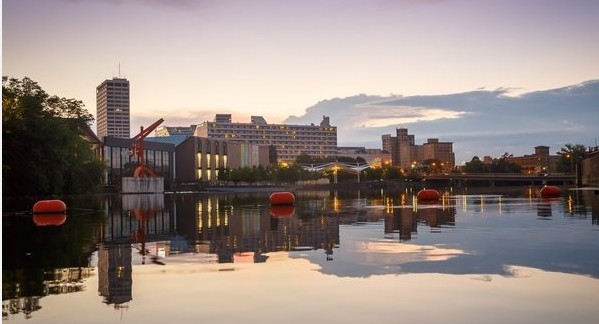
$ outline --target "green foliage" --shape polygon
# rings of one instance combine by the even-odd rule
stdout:
[[[502,157],[498,159],[494,159],[491,164],[484,163],[475,155],[470,162],[466,162],[463,171],[467,173],[521,173],[521,166],[515,163],[509,162],[508,159],[509,156],[506,152]]]
[[[469,173],[484,173],[485,171],[485,166],[478,156],[474,156],[471,160],[470,162],[466,162],[464,168],[463,167],[464,172]]]
[[[556,166],[556,171],[558,172],[571,173],[575,172],[576,167],[581,160],[586,154],[586,149],[584,145],[578,144],[565,144],[557,154],[561,156],[559,159]]]
[[[491,172],[496,173],[521,173],[522,169],[523,168],[519,165],[515,163],[510,162],[505,158],[502,158],[498,159],[494,159],[491,168]]]
[[[244,167],[219,172],[219,180],[236,184],[242,182],[251,184],[264,181],[282,183],[293,183],[300,180],[313,180],[322,177],[322,174],[318,172],[311,172],[304,169],[300,164],[292,163],[292,164],[284,166],[272,164],[265,168],[262,166]]]
[[[94,118],[85,110],[81,101],[50,96],[35,82],[28,78],[18,79],[2,77],[2,91],[3,181],[3,195],[40,195],[74,193],[92,190],[101,183],[102,163],[94,159],[88,143],[81,136],[83,130]]]

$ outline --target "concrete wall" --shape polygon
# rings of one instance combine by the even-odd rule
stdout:
[[[122,177],[122,193],[164,193],[164,178],[160,177]]]

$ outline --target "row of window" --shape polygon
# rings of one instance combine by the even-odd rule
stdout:
[[[243,124],[228,124],[224,125],[215,123],[209,123],[208,127],[212,130],[221,129],[219,130],[244,129],[251,130],[255,131],[257,129],[271,131],[291,130],[300,131],[335,131],[336,127],[305,126],[287,125],[265,125]],[[204,127],[206,125],[201,125]]]

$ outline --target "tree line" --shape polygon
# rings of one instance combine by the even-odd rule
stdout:
[[[19,79],[2,76],[2,182],[3,196],[42,195],[54,195],[80,193],[95,190],[102,184],[103,162],[94,157],[88,142],[81,136],[94,120],[93,116],[85,109],[82,101],[47,94],[37,83],[27,77]]]

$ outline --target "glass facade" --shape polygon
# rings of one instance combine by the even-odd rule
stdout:
[[[105,185],[111,187],[120,188],[123,177],[132,177],[136,168],[140,165],[139,157],[131,152],[131,146],[132,140],[110,137],[105,137],[103,151],[103,158],[106,164],[105,177]],[[156,176],[164,178],[165,188],[169,188],[172,182],[174,166],[173,164],[174,152],[174,144],[144,142],[144,155],[146,166],[154,172]]]

